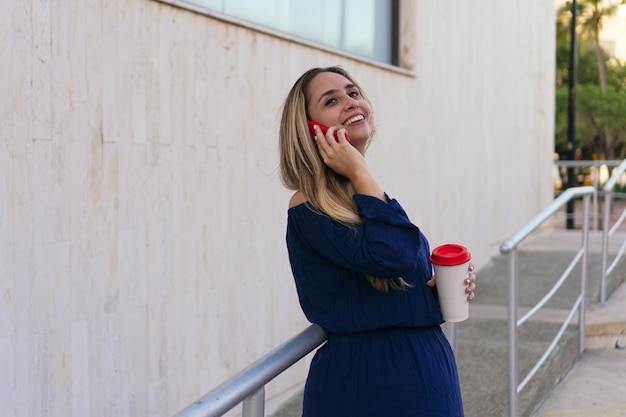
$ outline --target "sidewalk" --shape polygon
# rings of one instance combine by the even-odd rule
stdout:
[[[581,357],[562,380],[558,384],[532,417],[626,417],[626,283],[622,282],[610,295],[606,304],[592,303],[588,306],[586,320],[586,348]],[[579,238],[576,234],[556,229],[552,234],[529,241],[530,249],[553,251],[570,247]],[[589,237],[590,251],[598,253],[601,249],[601,233],[591,233]],[[609,243],[609,252],[616,253],[624,240],[624,232],[618,234]]]
[[[625,387],[626,363],[626,350],[614,350],[598,350],[585,352],[582,357],[539,409],[534,417],[621,417],[626,416],[626,391]]]
[[[622,283],[610,296],[606,304],[597,306],[588,312],[587,321],[587,348],[580,359],[558,385],[533,416],[538,417],[626,417],[626,284]],[[594,347],[594,341],[601,346]]]
[[[567,365],[561,373],[544,373],[540,380],[545,383],[542,388],[537,389],[538,395],[531,395],[528,385],[520,396],[519,416],[539,417],[626,417],[626,349],[620,349],[626,346],[626,283],[618,284],[619,276],[626,276],[626,269],[622,266],[613,272],[612,289],[605,305],[598,303],[601,265],[602,233],[596,231],[589,234],[588,283],[588,300],[585,327],[585,352],[571,365]],[[580,247],[581,237],[580,232],[556,229],[545,233],[541,232],[525,241],[520,247],[519,260],[520,271],[519,294],[519,313],[524,314],[549,288],[546,282],[549,277],[558,277],[572,258],[573,250]],[[502,299],[504,277],[508,276],[508,263],[499,257],[495,257],[477,272],[480,288],[470,314],[475,323],[494,317],[507,315],[506,303]],[[544,340],[539,334],[543,329],[564,322],[575,296],[571,289],[574,285],[560,290],[555,296],[555,300],[541,310],[525,326],[538,326],[527,330],[527,334],[533,334],[532,341]],[[613,260],[626,236],[626,232],[620,232],[609,241],[609,260]],[[572,359],[567,348],[559,348],[555,356],[546,363],[568,362]],[[472,417],[488,414],[475,412],[480,408],[473,405],[471,395],[467,400],[466,415]],[[572,322],[575,333],[570,335],[573,347],[577,350],[578,340],[576,325],[579,318],[575,315]],[[500,406],[497,415],[508,415]],[[580,274],[576,270],[572,275],[576,278]],[[531,348],[519,346],[522,350]],[[530,339],[520,337],[520,341]],[[527,372],[520,370],[521,376]],[[489,386],[492,391],[498,388]]]

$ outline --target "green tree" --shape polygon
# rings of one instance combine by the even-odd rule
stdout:
[[[601,1],[597,0],[581,0],[578,9],[579,18],[577,23],[578,41],[579,46],[578,53],[576,104],[577,111],[576,124],[577,149],[582,159],[613,159],[624,156],[626,137],[626,119],[624,110],[626,106],[626,64],[611,58],[601,47],[599,41],[599,33],[606,17],[613,15],[619,5],[625,4],[626,0]],[[569,67],[571,10],[571,2],[566,2],[557,12],[556,89],[555,150],[562,158],[566,158],[567,151],[567,112]]]
[[[603,91],[607,89],[607,79],[606,58],[600,45],[599,35],[604,23],[605,19],[614,15],[620,5],[624,4],[626,0],[581,0],[579,4],[579,9],[578,14],[581,18],[580,25],[582,34],[586,34],[593,42],[596,60],[598,65],[600,85]]]

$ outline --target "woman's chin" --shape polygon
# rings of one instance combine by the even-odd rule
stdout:
[[[369,141],[369,137],[366,136],[356,135],[354,137],[350,136],[349,139],[351,145],[357,149],[358,149],[363,155],[367,147]]]

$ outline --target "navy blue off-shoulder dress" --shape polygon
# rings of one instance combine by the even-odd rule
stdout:
[[[318,212],[305,202],[288,210],[287,247],[301,307],[308,320],[319,325],[329,333],[329,339],[316,353],[311,364],[304,391],[303,417],[453,417],[464,416],[456,364],[452,350],[440,327],[443,321],[435,289],[425,285],[432,275],[429,244],[422,233],[409,219],[397,201],[391,198],[387,203],[371,196],[354,195],[363,223],[351,227],[339,223]],[[389,279],[402,277],[412,286],[403,290],[378,291],[371,286],[365,275]]]

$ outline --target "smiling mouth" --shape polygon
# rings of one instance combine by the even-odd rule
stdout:
[[[362,115],[357,115],[347,120],[342,124],[346,126],[355,123],[359,121],[364,120],[364,116]]]

